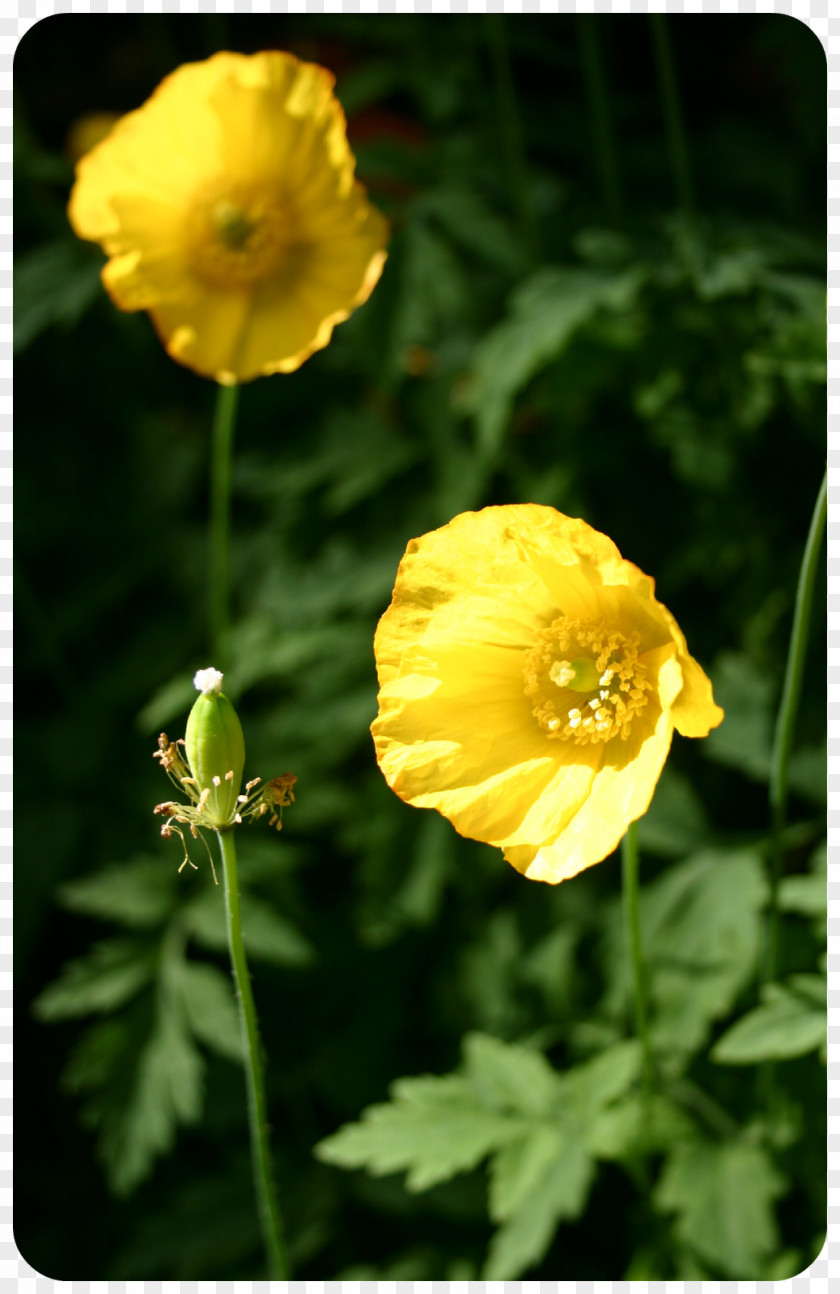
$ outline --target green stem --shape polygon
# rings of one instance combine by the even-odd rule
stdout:
[[[592,15],[579,15],[578,26],[582,64],[591,117],[593,146],[598,167],[604,200],[611,219],[616,224],[621,224],[623,207],[621,189],[608,92],[596,23]]]
[[[694,200],[686,132],[685,131],[672,50],[665,18],[661,13],[653,13],[650,17],[655,61],[668,140],[668,145],[678,202],[687,215],[694,211]]]
[[[769,798],[771,825],[771,867],[765,954],[760,976],[761,987],[775,976],[778,933],[778,890],[782,871],[789,765],[807,651],[814,588],[826,522],[827,494],[827,475],[826,471],[816,502],[804,551],[799,577],[787,664],[774,736],[769,786]]]
[[[215,668],[225,672],[228,665],[229,641],[230,547],[230,508],[232,447],[239,396],[239,387],[219,385],[213,422],[210,503],[209,599],[210,639],[212,662]]]
[[[626,932],[632,970],[634,1005],[636,1034],[642,1048],[642,1128],[641,1147],[644,1154],[646,1140],[644,1131],[647,1121],[653,1082],[653,1064],[648,1029],[648,1003],[645,970],[643,959],[639,909],[639,858],[636,822],[631,822],[621,844],[623,890]]]
[[[486,27],[493,70],[503,157],[507,173],[508,187],[512,202],[517,212],[523,238],[535,263],[540,257],[539,236],[530,196],[530,187],[517,99],[511,72],[504,14],[500,13],[485,14]]]
[[[236,850],[233,831],[217,831],[224,873],[225,902],[229,947],[243,1036],[252,1163],[260,1224],[266,1253],[269,1280],[287,1280],[287,1266],[281,1221],[269,1150],[264,1083],[256,1012],[244,948],[240,913]]]

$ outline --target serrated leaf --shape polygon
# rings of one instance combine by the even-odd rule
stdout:
[[[217,968],[208,964],[181,960],[174,971],[177,988],[180,993],[187,1021],[191,1030],[201,1042],[229,1059],[241,1063],[243,1058],[243,1043],[239,1018],[229,978]]]
[[[566,1138],[559,1125],[538,1124],[523,1137],[498,1150],[491,1159],[489,1191],[489,1210],[492,1221],[499,1223],[506,1221],[516,1212],[549,1168],[561,1156]]]
[[[511,274],[520,274],[524,263],[524,251],[509,223],[493,212],[477,191],[471,188],[451,186],[429,190],[421,199],[422,211],[432,216],[444,227],[451,237],[462,245],[470,254],[479,256]]]
[[[623,1094],[638,1077],[641,1066],[641,1047],[636,1039],[627,1039],[612,1045],[590,1059],[580,1063],[562,1074],[563,1106],[578,1123],[586,1127],[605,1106]]]
[[[827,1028],[825,982],[820,976],[795,976],[785,983],[766,985],[762,1004],[742,1016],[716,1043],[710,1054],[712,1060],[720,1064],[739,1065],[755,1064],[767,1060],[781,1060],[805,1054],[825,1045]]]
[[[827,911],[827,875],[823,872],[812,874],[786,877],[782,879],[779,888],[778,902],[780,910],[811,916],[824,916]]]
[[[767,1153],[757,1145],[742,1141],[700,1142],[678,1146],[669,1157],[653,1195],[657,1209],[678,1214],[675,1229],[678,1238],[718,1271],[730,1277],[756,1279],[763,1277],[762,1265],[778,1246],[778,1237],[772,1206],[773,1200],[783,1193],[786,1183]]]
[[[33,1003],[33,1012],[42,1022],[110,1011],[128,1001],[153,979],[157,962],[157,952],[130,939],[109,939],[95,944],[86,955],[68,963],[63,967],[58,979],[46,987]]]
[[[84,1093],[95,1091],[111,1082],[120,1071],[126,1067],[126,1058],[131,1051],[135,1041],[127,1013],[121,1013],[114,1017],[106,1017],[85,1029],[72,1050],[61,1076],[62,1087],[69,1092]]]
[[[643,933],[650,978],[650,995],[654,1009],[651,1025],[652,1045],[663,1055],[690,1053],[702,1045],[708,1036],[711,1024],[729,1011],[738,993],[754,974],[759,950],[761,913],[767,891],[760,856],[747,850],[728,854],[706,851],[671,869],[644,891],[641,900]]]
[[[561,1156],[538,1181],[517,1210],[493,1236],[482,1276],[485,1281],[515,1279],[542,1259],[552,1241],[558,1222],[578,1217],[583,1211],[594,1176],[594,1163],[581,1138],[570,1138],[565,1144]]]
[[[772,706],[774,689],[771,681],[761,673],[745,654],[725,653],[718,657],[711,672],[715,698],[724,709],[726,720],[703,741],[702,752],[704,756],[727,767],[735,768],[754,780],[765,781],[769,775],[773,717]]]
[[[195,692],[191,674],[179,674],[160,686],[136,717],[137,726],[142,733],[159,733],[164,726],[175,721],[184,722],[183,716],[187,714],[192,706]]]
[[[485,451],[493,453],[500,445],[516,394],[544,367],[562,352],[578,329],[601,309],[627,310],[634,300],[644,276],[640,269],[610,273],[575,267],[545,267],[519,286],[512,298],[509,316],[488,333],[475,351],[474,385],[470,398],[471,409],[476,419],[478,441]]]
[[[293,924],[278,914],[268,901],[243,891],[240,896],[243,939],[247,954],[255,959],[286,966],[302,966],[311,964],[316,956],[312,946]],[[227,949],[227,936],[223,898],[221,892],[215,889],[201,892],[184,910],[185,921],[190,933],[202,946],[215,951]]]
[[[641,1092],[633,1092],[603,1110],[596,1117],[588,1130],[587,1143],[594,1156],[610,1160],[632,1159],[637,1157],[642,1149],[647,1152],[670,1149],[676,1143],[696,1136],[696,1128],[692,1119],[670,1100],[658,1094],[652,1094],[646,1098]]]
[[[66,883],[59,888],[58,896],[62,906],[72,911],[137,928],[150,928],[164,923],[171,913],[176,900],[175,887],[176,872],[161,858],[142,857],[106,868],[101,871]]]
[[[365,1168],[378,1175],[405,1170],[407,1190],[422,1191],[461,1172],[471,1171],[490,1152],[523,1135],[523,1122],[481,1107],[467,1083],[451,1075],[437,1080],[431,1077],[400,1081],[392,1087],[392,1101],[365,1109],[360,1122],[344,1126],[337,1133],[319,1143],[314,1152],[321,1160],[347,1168]]]
[[[482,1103],[494,1108],[535,1116],[548,1114],[557,1106],[563,1091],[556,1073],[543,1054],[530,1048],[504,1042],[485,1034],[471,1033],[464,1040],[465,1075]]]
[[[180,1012],[162,996],[154,1029],[140,1056],[129,1100],[112,1108],[103,1123],[99,1146],[112,1188],[117,1195],[129,1194],[149,1173],[156,1158],[171,1150],[179,1123],[194,1123],[201,1113],[203,1062],[189,1035]]]
[[[639,820],[638,833],[640,847],[650,853],[668,855],[685,855],[697,849],[708,836],[709,827],[702,805],[690,782],[666,766],[657,785],[649,811]]]
[[[57,323],[68,325],[75,322],[102,291],[100,276],[103,262],[99,253],[73,239],[63,238],[53,242],[42,244],[18,259],[14,274],[14,325],[13,348],[15,352],[23,351],[46,327]]]

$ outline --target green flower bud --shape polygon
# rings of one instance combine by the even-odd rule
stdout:
[[[188,716],[185,738],[186,755],[200,796],[199,804],[210,826],[221,827],[234,824],[245,760],[245,747],[242,727],[232,704],[221,691],[223,675],[214,669],[199,670],[194,681],[201,693]]]

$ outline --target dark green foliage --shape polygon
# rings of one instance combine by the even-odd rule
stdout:
[[[335,69],[361,177],[393,224],[389,260],[373,296],[300,371],[243,388],[233,467],[233,657],[224,683],[246,731],[246,777],[299,777],[280,835],[258,826],[239,833],[243,924],[267,1062],[268,1106],[294,1277],[304,1280],[776,1280],[812,1262],[825,1224],[825,665],[819,597],[792,760],[775,973],[759,992],[769,889],[767,779],[801,555],[825,460],[824,55],[806,26],[782,16],[669,17],[698,210],[677,212],[647,17],[608,15],[591,20],[615,137],[616,177],[605,166],[577,18],[559,15],[273,15],[54,17],[30,30],[16,54],[16,521],[18,657],[16,879],[16,1239],[29,1263],[55,1279],[264,1279],[249,1169],[239,1035],[227,964],[222,898],[198,841],[191,870],[151,809],[172,792],[152,756],[159,731],[182,737],[196,668],[208,666],[205,575],[208,451],[215,388],[167,359],[145,317],[117,313],[98,284],[101,254],[74,241],[64,215],[72,168],[61,154],[69,125],[83,111],[134,108],[175,65],[225,49],[287,48]],[[605,531],[656,583],[726,708],[726,723],[702,743],[678,738],[641,830],[642,924],[656,1074],[652,1092],[641,1084],[616,857],[556,888],[524,881],[494,849],[460,838],[440,816],[404,806],[383,784],[367,729],[377,710],[372,640],[407,542],[465,509],[516,501],[548,503]],[[500,77],[507,59],[516,96],[514,130]]]

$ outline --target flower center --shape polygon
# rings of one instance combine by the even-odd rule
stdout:
[[[293,231],[287,208],[276,193],[263,190],[244,190],[224,184],[210,186],[199,191],[194,197],[186,224],[187,251],[194,268],[201,277],[214,286],[225,288],[242,288],[267,277],[281,262],[293,237]]]
[[[604,620],[575,620],[560,616],[547,628],[539,631],[537,644],[526,653],[524,667],[525,693],[531,702],[536,720],[549,737],[571,739],[578,744],[607,741],[616,736],[627,739],[635,716],[646,706],[651,686],[645,665],[638,660],[639,637],[635,633],[628,635],[610,628]]]

